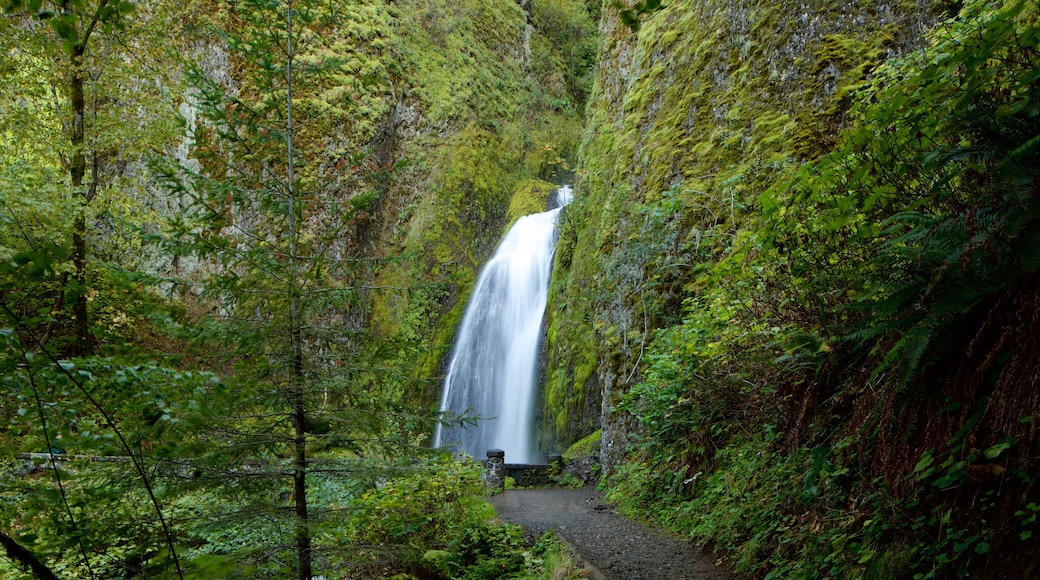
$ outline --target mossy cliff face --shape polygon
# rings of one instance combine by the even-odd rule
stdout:
[[[314,219],[345,221],[336,254],[356,261],[355,283],[375,290],[362,292],[347,324],[351,332],[373,330],[389,344],[401,345],[400,363],[420,382],[389,387],[412,401],[433,404],[438,398],[441,368],[477,272],[518,213],[545,210],[546,182],[563,183],[571,178],[582,133],[582,116],[591,86],[596,56],[595,0],[510,1],[506,0],[351,0],[344,3],[319,3],[334,24],[322,29],[324,41],[300,59],[307,64],[339,62],[312,93],[296,95],[295,108],[316,118],[296,134],[299,149],[321,152],[313,166],[336,173],[337,186],[329,190]],[[225,40],[208,32],[214,27],[234,33],[245,28],[241,8],[211,0],[194,0],[183,9],[200,68],[232,93],[249,90],[248,75],[257,65],[227,49]],[[196,113],[189,97],[181,108],[194,127]]]
[[[404,365],[428,382],[406,394],[414,400],[432,403],[437,397],[439,371],[470,287],[512,217],[506,215],[514,194],[524,181],[535,177],[560,182],[570,174],[581,134],[581,119],[595,61],[595,24],[582,0],[556,0],[536,3],[493,0],[351,0],[343,4],[320,4],[334,24],[321,30],[325,40],[301,58],[304,63],[338,62],[315,92],[297,96],[293,105],[317,119],[296,133],[299,147],[322,152],[314,166],[335,171],[338,186],[328,192],[315,219],[343,218],[346,223],[336,254],[356,260],[356,279],[361,285],[380,288],[361,296],[348,325],[355,332],[371,327],[384,338],[400,340],[424,353],[419,361],[407,354]],[[204,69],[232,92],[249,90],[248,75],[257,65],[226,50],[222,39],[205,37],[205,53],[198,55]],[[245,27],[240,8],[208,0],[194,0],[186,9],[199,30],[208,31],[213,26],[234,32]],[[193,117],[190,100],[184,109]]]
[[[935,18],[929,2],[841,2],[822,0],[791,2],[676,0],[644,20],[637,34],[622,24],[615,10],[604,7],[600,28],[600,66],[587,112],[588,122],[580,156],[576,201],[567,210],[562,223],[550,299],[546,388],[545,436],[563,446],[602,426],[604,463],[609,467],[619,464],[639,426],[617,407],[632,385],[640,381],[654,331],[674,325],[699,308],[710,318],[725,321],[733,310],[718,302],[706,281],[714,265],[734,248],[755,220],[753,208],[759,193],[788,177],[800,163],[830,149],[844,117],[850,89],[863,82],[877,64],[914,48]],[[748,275],[746,284],[764,284]]]
[[[372,221],[365,225],[373,253],[388,259],[377,274],[377,286],[393,288],[374,297],[371,323],[380,333],[423,345],[421,357],[407,360],[417,377],[427,379],[424,387],[413,387],[405,395],[412,400],[433,404],[437,399],[441,369],[474,279],[518,210],[544,211],[548,186],[528,183],[530,179],[563,181],[576,155],[581,132],[581,117],[595,56],[595,26],[583,1],[563,0],[533,4],[490,0],[413,0],[395,4],[391,47],[397,68],[387,89],[391,109],[372,141],[373,165],[390,169],[374,200]]]

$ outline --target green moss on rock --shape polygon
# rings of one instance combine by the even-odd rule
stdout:
[[[507,231],[520,217],[545,211],[547,206],[550,194],[560,187],[540,179],[528,179],[520,184],[512,196],[505,216]]]
[[[602,436],[602,430],[597,430],[579,440],[569,447],[563,454],[564,460],[570,460],[575,458],[592,456],[598,454]]]
[[[716,263],[737,249],[745,232],[755,227],[754,207],[761,192],[789,178],[800,163],[829,150],[844,118],[849,93],[861,84],[879,62],[908,50],[921,41],[915,33],[933,19],[925,4],[868,2],[856,4],[810,0],[795,10],[757,1],[676,0],[646,20],[636,35],[620,22],[615,9],[604,7],[601,25],[600,66],[588,108],[588,125],[580,152],[576,201],[569,207],[561,231],[549,311],[544,428],[566,444],[602,425],[610,462],[621,462],[635,420],[613,407],[638,380],[655,330],[681,322],[684,302],[717,289],[704,281]],[[718,300],[735,299],[721,289]]]
[[[534,207],[533,197],[516,194],[525,179],[561,179],[574,163],[581,134],[582,91],[573,90],[590,66],[587,59],[571,61],[557,56],[578,54],[595,35],[584,1],[562,0],[544,9],[533,22],[519,3],[490,0],[418,0],[410,3],[407,10],[392,8],[395,35],[382,41],[397,65],[388,91],[398,103],[377,135],[381,165],[392,168],[378,202],[378,224],[373,227],[374,244],[388,259],[379,274],[378,285],[389,289],[373,298],[373,323],[382,334],[422,345],[420,361],[407,354],[420,384],[411,399],[433,404],[438,400],[439,377],[476,274],[516,215],[508,211],[514,199],[517,213]],[[535,63],[533,51],[538,49],[551,58]]]

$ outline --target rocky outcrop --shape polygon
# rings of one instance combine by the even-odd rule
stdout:
[[[849,91],[869,77],[876,64],[915,48],[935,16],[929,2],[887,2],[835,3],[819,0],[774,3],[757,1],[678,0],[646,17],[637,33],[621,22],[616,9],[604,7],[600,28],[600,67],[588,110],[588,123],[581,151],[577,198],[562,223],[550,300],[545,428],[548,435],[567,444],[601,426],[603,431],[602,459],[607,467],[617,465],[631,448],[630,436],[640,428],[620,407],[632,385],[640,381],[647,344],[656,331],[681,321],[689,304],[701,294],[706,273],[756,219],[754,208],[759,193],[785,177],[801,162],[828,150],[845,116]]]

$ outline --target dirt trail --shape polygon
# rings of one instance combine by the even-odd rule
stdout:
[[[571,544],[586,564],[593,576],[613,580],[696,580],[733,578],[725,570],[714,566],[710,557],[701,553],[697,548],[662,531],[652,529],[618,515],[612,507],[605,504],[600,493],[592,489],[539,488],[507,491],[490,499],[502,520],[520,525],[530,534],[538,536],[548,530],[553,530]]]

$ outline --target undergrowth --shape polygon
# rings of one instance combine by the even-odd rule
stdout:
[[[831,151],[795,167],[760,196],[761,221],[735,236],[728,254],[713,256],[686,286],[682,320],[655,332],[642,356],[642,379],[620,402],[619,408],[638,418],[642,431],[630,462],[613,479],[613,495],[624,510],[656,519],[715,548],[740,572],[768,578],[917,578],[1034,576],[1038,504],[1037,475],[1040,398],[1036,376],[1040,263],[1040,15],[1032,2],[993,3],[966,1],[958,15],[935,28],[925,49],[862,71],[869,76],[843,93],[852,106]]]

